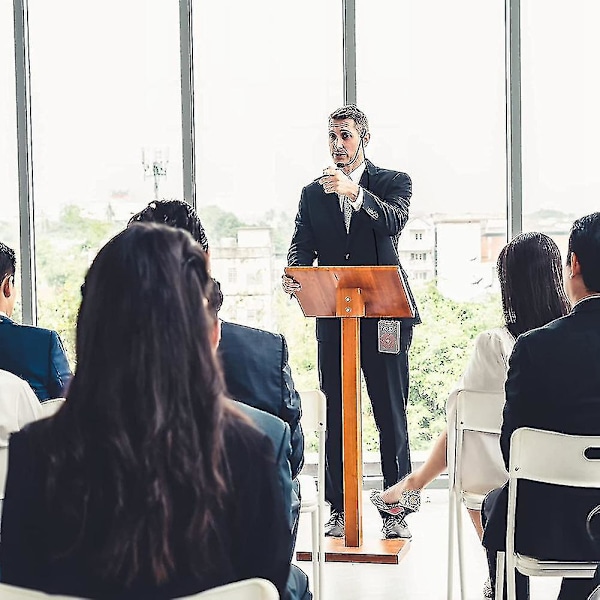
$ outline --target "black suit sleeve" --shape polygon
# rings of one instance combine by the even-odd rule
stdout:
[[[506,400],[503,413],[503,422],[501,432],[500,443],[505,465],[508,471],[509,461],[510,439],[513,432],[520,427],[539,427],[540,415],[536,418],[537,406],[539,406],[538,397],[541,392],[539,383],[543,378],[543,374],[538,371],[536,364],[532,359],[527,336],[519,338],[514,347],[509,363],[509,370],[505,386]]]
[[[368,217],[374,230],[383,235],[392,236],[399,235],[408,221],[410,201],[412,194],[412,185],[410,177],[404,173],[395,173],[386,187],[380,198],[373,192],[363,188],[363,203],[361,212]]]
[[[295,228],[288,253],[288,266],[311,266],[317,258],[316,242],[308,211],[306,199],[306,187],[302,191],[298,212],[295,221]]]
[[[292,455],[290,461],[292,472],[292,479],[296,478],[304,463],[304,436],[300,422],[301,414],[301,401],[299,393],[296,391],[292,377],[291,369],[288,360],[289,354],[285,338],[281,335],[282,351],[282,362],[281,366],[282,378],[282,414],[280,414],[280,418],[290,425],[291,437]]]
[[[48,374],[50,378],[47,384],[47,388],[51,398],[55,398],[62,397],[66,391],[66,387],[70,381],[72,375],[64,348],[57,331],[52,331],[50,341]]]

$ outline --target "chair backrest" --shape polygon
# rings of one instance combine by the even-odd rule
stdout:
[[[5,600],[84,600],[82,599],[70,596],[51,595],[38,591],[0,583],[0,599]]]
[[[60,409],[65,402],[65,398],[54,398],[40,403],[40,418],[44,418],[52,416]]]
[[[487,433],[500,434],[503,418],[503,410],[505,402],[505,396],[503,392],[488,393],[465,390],[461,390],[458,394],[457,403],[457,428],[464,430],[475,431]]]
[[[600,436],[577,436],[525,427],[517,429],[511,436],[510,448],[506,550],[508,557],[515,554],[515,529],[518,480],[523,479],[551,484],[585,488],[600,488],[600,459],[586,457],[588,449],[600,449]]]
[[[326,430],[326,398],[322,391],[316,390],[301,391],[299,392],[301,400],[302,415],[301,419],[302,427],[305,432],[312,431],[321,432]]]
[[[511,440],[509,475],[509,480],[525,479],[558,485],[591,488],[600,488],[600,459],[586,457],[586,451],[591,448],[600,448],[600,436],[577,436],[530,428],[521,428],[512,433]]]
[[[279,595],[275,586],[268,580],[257,578],[253,578],[222,586],[180,599],[178,600],[279,600]]]
[[[449,438],[448,451],[448,463],[451,488],[461,490],[465,489],[463,482],[463,454],[464,433],[468,431],[500,435],[503,418],[503,410],[505,402],[505,396],[503,392],[478,392],[467,390],[460,390],[457,397],[456,424]],[[502,464],[501,450],[498,443],[496,462]]]

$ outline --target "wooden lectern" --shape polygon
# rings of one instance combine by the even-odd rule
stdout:
[[[362,531],[362,491],[363,477],[360,380],[360,318],[365,317],[385,318],[414,317],[414,308],[405,290],[404,278],[398,266],[369,266],[347,267],[324,266],[320,267],[287,267],[284,272],[301,284],[301,290],[295,294],[306,317],[341,317],[341,354],[343,425],[343,467],[345,526],[345,546],[348,550],[349,558],[337,560],[360,560],[357,549],[363,546]],[[396,558],[405,540],[390,540]],[[339,540],[331,540],[330,546],[340,546]],[[378,553],[367,550],[362,556],[371,556]],[[388,560],[369,560],[364,562],[393,562]],[[328,553],[327,560],[336,560]],[[379,547],[387,545],[382,542]]]

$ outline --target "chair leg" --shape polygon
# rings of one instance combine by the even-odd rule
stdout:
[[[312,535],[312,552],[313,574],[313,591],[315,600],[319,600],[320,582],[320,570],[319,568],[321,551],[319,542],[320,538],[319,525],[319,510],[315,510],[311,513]]]
[[[495,595],[495,600],[502,600],[503,596],[504,581],[505,567],[505,553],[499,551],[496,555],[496,572]]]
[[[466,596],[466,587],[465,569],[464,546],[463,510],[462,499],[458,494],[455,500],[456,516],[456,528],[458,548],[459,579],[460,585],[460,594],[461,600],[465,600]]]
[[[455,533],[455,510],[454,506],[455,500],[455,494],[453,489],[451,488],[449,492],[448,532],[448,555],[447,578],[447,600],[452,600],[453,596],[454,555]]]

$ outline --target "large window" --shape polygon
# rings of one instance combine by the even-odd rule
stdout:
[[[59,329],[72,357],[74,325],[83,275],[99,247],[126,224],[128,218],[154,198],[182,198],[182,188],[178,4],[156,0],[109,0],[99,3],[82,3],[76,0],[29,0],[33,149],[37,262],[38,318],[40,325]]]
[[[279,285],[302,187],[317,177],[330,162],[327,143],[327,115],[343,103],[342,24],[341,3],[310,0],[297,4],[273,0],[259,2],[194,2],[193,9],[197,206],[208,233],[213,273],[221,281],[225,298],[221,316],[242,323],[284,332],[293,351],[291,357],[300,385],[314,387],[316,383],[314,324],[304,319],[297,304],[284,296]]]
[[[15,250],[17,254],[17,285],[19,281],[19,247],[20,243],[19,224],[17,149],[14,54],[14,37],[12,3],[4,2],[0,4],[0,79],[3,83],[0,87],[0,146],[0,241],[4,243]],[[20,301],[15,308],[15,318],[20,317]]]
[[[600,4],[592,0],[574,0],[566,4],[557,1],[541,3],[529,0],[522,1],[521,29],[522,35],[523,190],[524,229],[542,231],[551,235],[557,242],[564,257],[569,230],[574,219],[597,210],[600,205],[600,144],[600,77],[597,67],[597,58],[600,54],[600,40],[597,34],[597,25],[600,20]]]
[[[471,0],[464,2],[401,0],[357,0],[357,102],[370,119],[371,141],[365,154],[377,165],[407,172],[413,180],[412,216],[400,240],[400,258],[411,279],[424,323],[416,328],[411,355],[411,392],[409,422],[412,446],[424,450],[445,424],[444,406],[448,393],[456,383],[471,350],[474,334],[501,323],[495,268],[497,254],[506,241],[504,45],[504,2]]]

